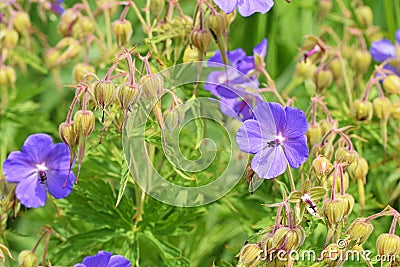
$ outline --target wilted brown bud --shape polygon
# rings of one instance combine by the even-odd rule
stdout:
[[[351,111],[354,118],[355,117],[357,120],[362,121],[370,120],[372,118],[373,110],[373,106],[371,102],[366,100],[361,100],[360,99],[354,101]]]
[[[195,29],[193,30],[192,30],[189,37],[190,39],[191,44],[198,49],[198,51],[202,54],[207,52],[211,44],[212,37],[209,31],[204,29]]]
[[[386,97],[378,97],[373,100],[373,104],[374,110],[375,115],[380,119],[386,120],[390,117],[391,113],[391,107],[392,105],[390,99],[389,99]]]
[[[25,12],[17,12],[15,15],[13,23],[13,27],[21,34],[26,34],[28,33],[28,29],[31,27],[31,23],[29,15]]]
[[[400,77],[396,75],[389,75],[383,82],[383,86],[385,90],[389,93],[393,94],[397,94],[400,93]]]
[[[95,125],[95,117],[92,111],[88,110],[80,110],[75,113],[74,120],[74,126],[75,132],[79,138],[82,134],[85,138],[89,136],[93,130]]]
[[[95,68],[92,66],[88,64],[84,63],[79,63],[74,66],[72,73],[74,81],[78,83],[84,81],[87,75],[91,73],[95,74]]]
[[[115,86],[113,82],[111,81],[100,80],[95,83],[94,88],[94,96],[95,100],[100,107],[104,110],[106,106],[110,105],[113,102],[115,94]]]
[[[35,253],[29,250],[24,250],[19,253],[18,258],[19,267],[37,267],[39,262],[39,258],[37,257]]]
[[[133,31],[132,25],[130,21],[126,20],[118,20],[113,23],[113,30],[118,46],[125,46],[129,41],[132,35]]]
[[[146,95],[146,96],[151,97],[149,96],[157,97],[161,96],[164,88],[164,79],[162,75],[158,74],[147,74],[140,79],[141,89]]]
[[[352,58],[353,61],[352,62],[354,68],[357,73],[362,74],[367,73],[365,72],[369,69],[372,59],[372,58],[369,52],[367,51],[360,50],[356,50],[353,55]]]
[[[379,255],[381,256],[385,255],[386,256],[392,255],[397,256],[400,252],[400,237],[394,234],[384,233],[386,234],[382,234],[377,238],[376,243],[377,250]]]
[[[128,109],[135,101],[138,98],[139,94],[139,87],[136,85],[130,85],[126,83],[122,83],[122,84],[118,86],[117,90],[118,94],[118,100],[120,104],[122,109]]]
[[[348,234],[350,239],[356,242],[356,244],[361,244],[365,242],[373,231],[374,227],[371,222],[367,221],[363,218],[358,218],[353,221],[353,222],[348,229],[347,228],[346,234]]]

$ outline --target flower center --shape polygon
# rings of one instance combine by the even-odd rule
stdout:
[[[43,185],[47,179],[46,171],[48,170],[48,169],[45,164],[46,163],[42,163],[40,164],[36,164],[37,171],[39,175],[39,180]]]
[[[274,142],[279,145],[282,143],[283,143],[283,142],[286,138],[283,137],[281,133],[277,135],[275,135],[275,139]]]

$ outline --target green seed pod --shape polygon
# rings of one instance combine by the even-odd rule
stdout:
[[[273,248],[273,236],[275,236],[271,233],[268,233],[264,235],[260,243],[261,243],[261,248],[262,246],[263,251],[267,252]]]
[[[314,82],[316,86],[316,89],[317,93],[322,93],[325,89],[331,85],[333,78],[332,72],[329,70],[316,70],[314,74]]]
[[[141,89],[148,97],[153,96],[153,97],[157,97],[161,96],[164,88],[164,77],[159,74],[147,74],[140,79]]]
[[[360,50],[356,50],[352,56],[352,63],[354,68],[357,73],[362,74],[366,73],[370,66],[372,59],[372,58],[369,52],[367,51]]]
[[[218,14],[212,14],[207,17],[207,25],[209,30],[216,36],[220,36],[226,33],[227,24],[225,16],[221,14],[217,13]]]
[[[340,147],[336,150],[335,155],[335,160],[339,163],[349,165],[356,161],[358,157],[357,152],[353,151],[351,151],[346,147]]]
[[[389,75],[383,82],[383,86],[385,90],[389,93],[393,94],[397,94],[400,93],[400,77],[396,75]]]
[[[85,81],[88,74],[94,74],[95,72],[95,68],[92,66],[88,64],[84,63],[79,63],[75,65],[73,69],[72,74],[74,81],[78,83]]]
[[[361,24],[363,26],[366,28],[372,26],[373,24],[373,13],[370,7],[368,6],[362,6],[358,8],[357,8],[355,12],[356,16],[358,20]]]
[[[373,112],[373,106],[371,102],[366,100],[367,101],[364,101],[359,99],[355,101],[354,102],[351,111],[352,114],[357,120],[362,121],[368,121],[372,118]]]
[[[165,0],[151,0],[150,7],[150,11],[158,18],[160,17],[164,9],[165,5]]]
[[[323,212],[324,214],[331,226],[333,226],[340,222],[344,217],[348,205],[345,201],[345,200],[337,198],[338,199],[331,200],[333,199],[326,199],[323,204]]]
[[[312,168],[314,173],[318,179],[322,179],[322,178],[327,176],[331,171],[333,167],[332,163],[330,161],[327,157],[319,155],[313,160],[312,164]]]
[[[352,195],[345,193],[347,194],[337,196],[338,199],[342,199],[344,204],[345,202],[346,204],[344,211],[344,217],[348,217],[348,215],[352,212],[355,202],[355,201]]]
[[[386,120],[390,117],[391,111],[391,107],[392,105],[390,99],[389,99],[386,97],[378,97],[373,100],[373,104],[374,110],[375,115],[380,119]]]
[[[238,267],[243,267],[258,266],[261,262],[261,258],[260,256],[263,252],[259,245],[255,244],[246,244],[241,250],[239,254],[239,256]]]
[[[94,98],[98,105],[99,106],[104,110],[106,106],[110,105],[113,101],[115,96],[115,86],[113,82],[111,81],[100,80],[95,83],[94,88]]]
[[[74,122],[72,121],[68,123],[66,122],[61,123],[59,127],[59,133],[62,140],[62,141],[70,147],[72,148],[73,147],[78,143],[77,136],[74,127]]]
[[[374,227],[371,222],[367,221],[363,218],[358,218],[353,221],[353,222],[348,229],[347,228],[346,234],[348,234],[350,239],[354,241],[359,245],[364,243],[368,238],[370,236],[374,229]]]
[[[13,26],[19,33],[23,35],[28,33],[28,29],[31,27],[31,23],[29,15],[25,12],[17,12],[14,18],[13,25]]]
[[[19,35],[17,31],[13,29],[5,29],[3,43],[4,43],[4,47],[9,49],[12,50],[17,44],[19,40]]]
[[[126,20],[118,20],[113,23],[113,30],[117,43],[119,47],[124,46],[128,43],[132,35],[133,31],[132,25],[130,21]]]
[[[122,109],[127,109],[135,102],[139,95],[139,89],[137,85],[130,85],[126,83],[123,83],[118,86],[117,90],[118,94],[118,100]]]
[[[88,110],[80,110],[75,113],[74,120],[74,128],[75,132],[78,137],[79,138],[82,134],[84,137],[88,137],[92,132],[94,128],[95,124],[95,117],[92,111]]]
[[[296,75],[305,80],[313,77],[316,69],[315,63],[314,65],[311,61],[312,60],[306,60],[308,61],[301,60],[303,61],[298,62],[296,66]]]
[[[376,243],[377,250],[379,255],[381,256],[385,255],[386,256],[392,255],[397,256],[400,252],[400,237],[394,234],[384,233],[386,234],[382,234],[377,238]]]
[[[65,10],[62,15],[59,23],[57,29],[60,34],[65,37],[71,35],[71,31],[74,27],[79,18],[80,14],[78,13],[80,12],[75,9],[71,8]]]
[[[212,38],[210,33],[208,30],[202,29],[195,29],[193,30],[192,30],[189,37],[190,39],[191,44],[198,49],[198,51],[202,54],[206,53],[209,50],[211,43]]]
[[[307,141],[308,145],[311,147],[317,144],[321,143],[322,137],[322,129],[318,122],[317,124],[311,125],[310,125],[306,133]]]
[[[344,190],[347,190],[349,186],[349,174],[348,176],[347,172],[344,172],[343,176]],[[331,175],[327,178],[325,187],[328,191],[329,190],[332,188],[333,180],[333,175]],[[341,187],[341,179],[342,178],[338,177],[336,179],[336,187],[335,185],[336,192],[339,192]]]
[[[18,261],[19,267],[37,267],[39,262],[39,258],[37,257],[35,253],[29,250],[24,250],[20,252],[18,256]]]
[[[334,58],[329,64],[328,67],[331,72],[332,72],[333,78],[335,80],[341,80],[342,76],[342,70],[340,60],[338,58]]]
[[[334,267],[338,266],[338,261],[343,258],[342,255],[342,248],[341,248],[335,243],[331,243],[333,244],[329,244],[322,252],[321,255],[323,258],[326,264],[330,267]]]
[[[359,160],[352,163],[347,167],[347,171],[353,179],[359,179],[364,180],[367,175],[368,171],[368,163],[365,158],[361,157],[359,157]]]
[[[324,156],[329,159],[331,159],[333,155],[334,151],[334,148],[332,144],[328,143],[323,145],[319,144],[313,146],[311,153],[315,158],[319,156]]]

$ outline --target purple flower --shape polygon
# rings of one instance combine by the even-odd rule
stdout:
[[[120,255],[116,255],[112,256],[112,253],[104,251],[99,251],[96,255],[92,256],[88,256],[83,259],[82,263],[80,263],[73,266],[76,267],[131,267],[131,262],[127,259],[124,257]]]
[[[262,103],[253,110],[255,119],[246,120],[239,129],[236,137],[240,149],[245,152],[250,153],[255,155],[251,162],[251,166],[260,178],[268,179],[277,177],[286,171],[287,163],[293,168],[298,168],[305,162],[308,157],[308,149],[305,134],[308,129],[308,124],[304,112],[294,107],[287,107],[284,109],[280,104],[274,103]]]
[[[237,5],[240,14],[245,17],[249,16],[255,13],[255,12],[259,12],[263,14],[267,12],[271,9],[274,4],[273,0],[214,0],[214,1],[224,12],[228,14],[234,11]]]
[[[400,55],[396,55],[396,45],[391,42],[390,40],[386,39],[382,39],[372,43],[370,48],[370,52],[373,59],[378,62],[382,62],[386,60],[392,60],[393,62],[389,62],[389,65],[386,65],[385,68],[393,71],[398,74],[400,74],[400,67],[398,66],[393,66],[394,60],[395,61],[400,61]],[[400,50],[400,29],[396,31],[395,36],[396,42]],[[400,66],[400,62],[396,64]]]
[[[46,187],[52,196],[56,198],[63,198],[67,196],[71,193],[75,177],[74,173],[70,170],[70,152],[68,146],[63,143],[53,144],[52,139],[48,134],[35,134],[28,137],[22,147],[21,151],[13,151],[3,163],[3,172],[5,177],[8,182],[18,183],[15,193],[20,202],[25,206],[29,208],[34,208],[44,206],[47,198]]]

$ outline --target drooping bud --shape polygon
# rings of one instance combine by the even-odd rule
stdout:
[[[323,156],[324,156],[329,159],[331,159],[333,155],[334,151],[334,148],[332,144],[328,143],[322,145],[320,144],[314,145],[311,152],[314,157]]]
[[[344,218],[346,209],[348,204],[342,199],[337,199],[331,200],[333,199],[326,199],[323,204],[323,212],[328,221],[329,221],[330,225],[335,225],[341,221]]]
[[[319,2],[319,16],[318,14],[319,19],[321,19],[325,18],[326,15],[331,11],[332,7],[332,0],[322,0],[320,1]]]
[[[381,256],[385,255],[386,256],[392,255],[397,256],[400,252],[400,237],[394,234],[384,233],[386,234],[382,234],[377,238],[376,243],[377,250],[379,255]]]
[[[183,108],[179,108],[171,110],[166,110],[164,113],[163,117],[165,118],[164,123],[164,124],[169,131],[173,131],[183,120],[185,115],[185,112]]]
[[[339,265],[337,264],[339,261],[339,260],[343,258],[342,253],[343,253],[342,249],[344,248],[338,246],[336,243],[331,243],[333,244],[330,244],[323,250],[321,254],[321,258],[324,259],[325,263],[330,267],[335,267]]]
[[[338,199],[342,199],[345,204],[344,213],[344,217],[346,217],[352,212],[355,202],[355,201],[352,195],[345,193],[347,194],[342,195],[338,195],[337,197]]]
[[[75,82],[79,83],[84,81],[88,74],[93,73],[94,75],[95,71],[95,68],[92,66],[88,64],[84,63],[79,63],[74,66],[72,73],[73,78]]]
[[[354,101],[351,111],[353,116],[358,120],[361,121],[367,121],[371,119],[372,118],[373,110],[373,106],[371,102],[366,100],[365,101],[359,99]]]
[[[60,56],[60,52],[56,49],[50,49],[46,51],[44,56],[44,60],[48,68],[50,68],[56,66]]]
[[[207,18],[207,24],[208,28],[210,31],[214,36],[215,37],[225,34],[227,25],[227,23],[224,15],[218,13],[216,14],[210,14]]]
[[[390,99],[389,99],[386,97],[378,97],[373,100],[373,104],[374,110],[375,115],[380,119],[386,120],[390,117],[391,111],[391,107],[392,105]]]
[[[322,139],[322,130],[320,125],[318,124],[320,123],[317,123],[313,125],[310,125],[306,133],[307,141],[307,142],[309,145],[311,147],[315,145],[320,143]]]
[[[347,228],[346,234],[348,234],[350,239],[356,242],[356,244],[363,244],[368,238],[373,231],[374,227],[371,222],[367,221],[363,218],[358,218],[353,221],[353,222],[348,229]]]
[[[400,77],[396,75],[389,75],[383,82],[383,86],[385,90],[389,93],[393,94],[397,94],[400,93]]]
[[[344,172],[343,177],[343,184],[344,190],[347,190],[349,186],[349,175],[346,173],[348,172]],[[331,175],[327,178],[326,183],[326,189],[329,190],[332,188],[334,178],[333,175]],[[339,192],[341,188],[341,178],[339,177],[336,178],[336,183],[335,188],[336,192]]]
[[[120,104],[122,109],[127,109],[135,102],[139,95],[139,89],[137,85],[130,85],[127,83],[123,83],[118,86],[117,90],[118,94],[118,100]]]
[[[325,89],[331,85],[333,78],[331,71],[322,69],[320,70],[316,70],[314,74],[314,82],[316,86],[316,89],[317,93],[322,93],[324,90]]]
[[[318,157],[314,159],[312,163],[313,171],[317,178],[320,179],[327,176],[331,171],[333,167],[332,163],[330,161],[327,157],[319,155]]]
[[[357,73],[362,74],[367,73],[365,72],[369,69],[372,59],[371,54],[367,51],[360,50],[356,50],[353,54],[352,59],[353,60],[352,63],[354,68]]]
[[[82,36],[88,36],[88,35],[93,33],[94,29],[94,25],[92,21],[89,17],[82,16],[73,24],[72,31],[72,36],[76,38],[82,38]]]
[[[17,31],[13,29],[5,29],[4,32],[4,40],[3,38],[4,47],[5,47],[9,49],[13,49],[17,44],[19,40],[19,36]]]
[[[298,248],[302,245],[304,241],[305,235],[304,229],[300,226],[296,226],[295,230],[288,227],[282,227],[277,230],[274,234],[272,241],[272,247],[275,248],[280,248],[286,251],[294,250]]]
[[[78,142],[77,141],[77,136],[74,127],[74,122],[72,121],[70,122],[64,122],[60,124],[59,129],[59,133],[62,140],[62,141],[70,147],[74,147]]]
[[[126,20],[118,20],[113,23],[113,30],[117,43],[119,47],[124,46],[128,43],[132,35],[133,31],[132,25],[130,21]]]
[[[111,81],[100,80],[95,83],[94,88],[94,96],[95,100],[100,107],[104,110],[106,106],[110,105],[113,102],[115,94],[115,86],[113,82]]]
[[[158,18],[160,17],[162,12],[163,12],[165,5],[166,0],[151,0],[150,5],[150,9],[151,13],[152,13]]]
[[[1,66],[0,69],[0,86],[9,87],[13,87],[15,86],[16,78],[16,73],[14,69],[10,66]]]
[[[333,79],[338,80],[340,80],[341,79],[343,75],[342,74],[342,69],[340,61],[338,58],[334,58],[329,64],[328,67],[331,72],[332,72],[333,78]]]
[[[353,179],[359,179],[364,180],[368,172],[368,163],[365,158],[361,157],[359,157],[359,160],[354,162],[348,166],[347,170]]]
[[[57,29],[60,34],[65,37],[71,35],[72,32],[70,31],[72,30],[74,25],[78,20],[80,15],[78,10],[74,9],[75,8],[71,8],[65,10],[62,15]]]
[[[263,251],[258,244],[246,244],[241,250],[239,254],[239,259],[237,267],[257,266],[261,263],[261,259],[260,255],[264,252]]]
[[[149,96],[157,97],[161,96],[164,88],[164,79],[162,75],[158,74],[147,74],[140,79],[141,88],[142,92],[144,92],[146,96],[151,97]]]
[[[80,110],[75,113],[74,120],[74,127],[75,133],[80,137],[82,134],[85,138],[89,136],[93,130],[95,125],[95,117],[92,111],[88,110]]]
[[[391,117],[397,120],[400,120],[400,101],[396,101],[398,102],[395,102],[391,109]]]
[[[303,61],[298,62],[296,66],[296,73],[299,77],[303,79],[303,80],[308,79],[313,77],[316,69],[315,63],[314,65],[311,61],[312,60],[305,60],[307,61],[301,60]]]
[[[31,23],[29,15],[25,12],[17,12],[15,15],[13,23],[13,27],[21,34],[23,35],[28,33],[28,29],[31,27]]]
[[[189,37],[190,39],[191,44],[198,49],[198,50],[201,54],[205,53],[209,50],[211,43],[212,38],[210,33],[208,30],[202,29],[193,29],[191,32]]]
[[[20,252],[18,256],[18,261],[19,267],[37,267],[39,262],[39,259],[35,253],[29,250],[24,250]]]
[[[357,8],[355,12],[356,16],[358,20],[361,24],[363,26],[366,28],[372,26],[373,22],[373,14],[372,9],[368,6],[362,6],[358,8]]]
[[[335,155],[335,160],[339,163],[347,165],[349,165],[356,161],[358,157],[357,152],[353,151],[351,151],[346,147],[340,147],[336,150]]]

